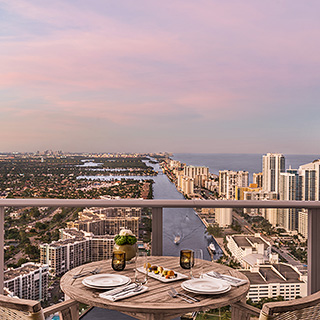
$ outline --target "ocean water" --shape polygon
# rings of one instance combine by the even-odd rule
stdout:
[[[249,180],[252,182],[253,173],[257,173],[262,171],[262,158],[263,154],[217,154],[183,153],[175,153],[172,158],[188,165],[203,166],[209,167],[209,171],[214,174],[218,175],[220,170],[230,170],[239,171],[241,170],[249,172]],[[287,168],[291,167],[297,169],[301,165],[311,162],[316,159],[320,159],[320,154],[316,155],[306,155],[290,154],[286,155],[284,154],[285,157],[286,167]]]
[[[215,260],[219,259],[223,252],[216,242],[214,238],[206,233],[206,228],[201,220],[192,208],[164,208],[163,213],[163,255],[172,256],[179,256],[181,249],[202,249],[204,260],[211,260],[207,247],[212,243],[213,243],[216,249],[214,257]],[[104,175],[102,174],[98,176],[82,176],[77,179],[82,179],[101,180],[106,181],[114,179],[133,179],[138,180],[147,179],[151,179],[155,182],[153,186],[154,199],[184,199],[184,196],[179,192],[177,190],[175,186],[162,171],[158,163],[155,164],[148,161],[145,161],[148,165],[153,167],[155,171],[159,173],[157,176],[132,176]],[[179,244],[175,244],[174,240],[176,236],[180,236],[181,240]]]

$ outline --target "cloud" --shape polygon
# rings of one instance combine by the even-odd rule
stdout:
[[[298,1],[272,3],[268,2],[229,1],[163,1],[158,3],[147,1],[133,2],[122,0],[113,3],[107,2],[77,0],[44,2],[39,0],[3,1],[2,9],[5,13],[0,24],[1,95],[0,122],[12,127],[19,127],[20,137],[32,127],[31,139],[38,135],[59,145],[63,135],[68,129],[81,135],[79,127],[86,128],[96,138],[106,135],[118,139],[112,132],[116,128],[121,128],[121,141],[139,138],[142,145],[141,127],[147,127],[154,141],[163,147],[163,137],[168,137],[167,142],[176,148],[180,143],[187,148],[188,144],[182,136],[196,145],[197,138],[212,134],[214,125],[223,128],[233,127],[236,121],[246,123],[248,128],[243,128],[238,139],[250,136],[250,121],[254,123],[271,115],[291,113],[295,115],[294,122],[298,122],[299,112],[312,113],[314,118],[320,113],[315,106],[319,98],[320,48],[318,41],[320,34],[320,24],[317,14],[320,5],[315,1],[302,4]],[[95,135],[91,130],[97,121],[111,130],[101,130]],[[287,126],[287,133],[297,136],[295,129]],[[309,137],[318,133],[313,125],[308,133]],[[259,134],[267,133],[267,126],[261,126]],[[231,142],[222,138],[220,148]],[[78,145],[78,139],[71,139],[69,145]],[[19,141],[16,134],[10,141]],[[196,147],[205,149],[207,144]],[[185,132],[186,127],[194,129]]]

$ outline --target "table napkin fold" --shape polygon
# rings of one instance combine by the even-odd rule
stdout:
[[[228,275],[222,274],[224,279],[220,279],[220,278],[214,276],[211,272],[207,272],[204,276],[211,279],[216,279],[229,284],[234,287],[238,287],[242,285],[247,283],[249,281],[242,279],[238,278]],[[232,282],[232,279],[240,281],[238,282],[240,283],[236,283]],[[211,274],[211,276],[209,275],[207,274]],[[227,280],[230,279],[230,281]]]
[[[124,287],[111,290],[101,293],[99,295],[100,298],[103,298],[114,302],[115,301],[123,299],[140,294],[148,290],[148,287],[144,286],[143,285],[141,290],[137,292],[133,292],[134,288],[136,288],[136,284],[132,284],[128,286],[125,287],[129,289],[129,291],[127,292],[123,292],[123,295],[122,293],[117,296],[114,297],[116,294],[121,292],[124,288]],[[131,288],[131,292],[130,290]]]

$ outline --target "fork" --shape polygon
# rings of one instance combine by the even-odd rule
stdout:
[[[172,298],[176,298],[178,297],[183,300],[189,303],[194,303],[193,301],[189,300],[184,297],[177,294],[175,294],[171,291],[168,291],[168,293]]]
[[[91,274],[95,275],[96,274],[100,272],[101,268],[96,267],[98,268],[95,269],[90,271],[87,271],[77,274],[73,276],[73,279],[75,279]]]
[[[190,296],[184,293],[180,293],[176,291],[178,290],[174,289],[176,288],[170,287],[171,292],[176,295],[184,296],[186,298],[195,302],[199,302],[200,300],[196,298]]]

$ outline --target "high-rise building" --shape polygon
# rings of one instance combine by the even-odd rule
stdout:
[[[308,201],[319,201],[320,199],[320,159],[316,160],[311,163],[306,164],[299,167],[299,173],[301,180],[301,200]]]
[[[198,175],[204,175],[208,177],[209,175],[209,168],[204,166],[185,166],[184,169],[184,175],[189,177],[191,178],[195,178],[197,174]]]
[[[76,228],[83,231],[90,232],[96,235],[103,235],[107,234],[114,235],[119,233],[121,229],[130,229],[135,235],[139,235],[139,223],[141,215],[141,208],[114,208],[96,209],[94,208],[90,210],[86,209],[79,213],[79,220],[67,222],[67,228]]]
[[[96,219],[97,217],[100,219],[104,219],[110,217],[141,217],[141,208],[135,208],[131,207],[125,208],[114,207],[106,208],[96,208],[95,207],[88,209],[83,209],[85,210],[79,212],[78,215],[80,220]]]
[[[282,154],[274,153],[266,153],[268,154],[263,156],[263,164],[262,162],[263,170],[263,190],[269,192],[274,192],[279,193],[279,189],[280,173],[285,171],[285,159],[283,155]]]
[[[4,272],[4,286],[13,296],[17,296],[21,299],[25,299],[42,301],[47,299],[48,289],[49,268],[48,265],[44,265],[36,264],[32,262],[24,263],[21,267],[14,269],[10,269]]]
[[[280,172],[279,195],[279,199],[288,201],[293,200],[300,200],[299,178],[298,171],[290,168],[285,172]],[[298,210],[293,208],[278,208],[278,225],[288,231],[298,230]]]
[[[81,239],[77,240],[73,239],[66,240],[61,240],[53,242],[50,244],[40,244],[40,263],[47,264],[49,265],[49,269],[51,274],[55,276],[63,274],[69,270],[90,261],[89,256],[89,242],[85,239]]]
[[[298,232],[307,239],[308,237],[308,210],[306,209],[302,209],[302,210],[298,212]]]
[[[262,190],[258,191],[244,191],[243,194],[243,200],[258,200],[256,201],[265,200],[277,200],[278,195],[274,192],[266,192]]]
[[[244,193],[247,192],[260,192],[261,190],[261,188],[258,188],[256,184],[250,184],[249,187],[236,187],[236,192],[235,199],[238,200],[244,200]]]
[[[177,186],[179,191],[180,191],[184,194],[190,196],[194,194],[194,179],[186,176],[180,176],[182,175],[178,176],[178,182]]]
[[[263,200],[277,200],[278,196],[278,194],[274,192],[266,192],[262,190],[255,191],[249,188],[249,190],[243,192],[243,199],[239,198],[239,200],[254,200],[258,201]],[[265,217],[266,217],[266,211],[268,210],[272,210],[274,209],[256,208],[244,208],[244,213],[246,213],[250,215],[256,215],[260,213]],[[241,192],[238,191],[240,197],[241,197]]]
[[[280,173],[279,194],[279,199],[282,200],[300,200],[301,197],[300,192],[300,184],[298,170],[296,169],[291,169],[291,168],[286,170],[286,172],[282,172]]]
[[[40,262],[49,265],[50,272],[54,275],[60,275],[73,268],[88,262],[94,261],[105,260],[111,258],[114,244],[114,236],[112,235],[96,236],[91,233],[89,233],[75,229],[60,229],[61,239],[50,244],[44,244],[40,245]]]
[[[267,208],[262,211],[262,215],[265,219],[269,221],[269,222],[273,227],[277,227],[279,224],[279,220],[278,209],[276,208]]]
[[[219,195],[224,198],[227,199],[235,199],[236,197],[236,187],[246,187],[248,186],[249,174],[247,171],[237,171],[237,172],[229,170],[225,170],[223,171],[219,171]]]
[[[215,211],[215,220],[218,225],[223,228],[230,226],[232,223],[232,209],[230,208],[216,208]]]
[[[212,180],[207,180],[205,183],[205,188],[211,191],[217,192],[219,187],[219,185],[218,181]]]
[[[259,173],[253,173],[253,184],[256,184],[258,188],[262,188],[263,184],[263,173],[261,172]]]
[[[204,166],[185,166],[184,169],[184,176],[188,177],[189,178],[194,179],[194,185],[200,187],[204,187],[205,181],[208,179],[209,175],[209,168]]]

